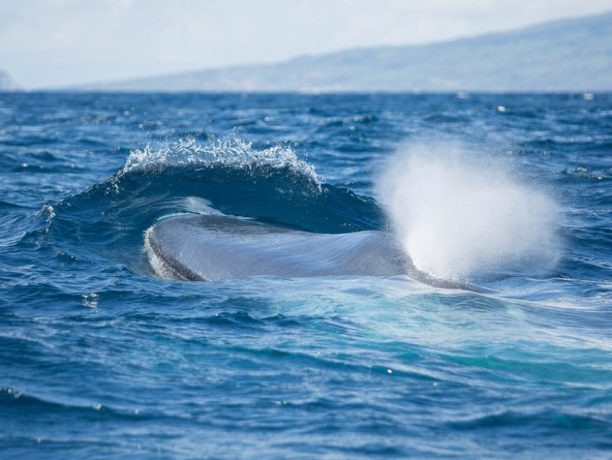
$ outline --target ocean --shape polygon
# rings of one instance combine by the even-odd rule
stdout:
[[[0,456],[4,458],[477,458],[609,458],[612,454],[612,94],[381,94],[373,95],[0,93]],[[146,230],[167,216],[220,213],[300,231],[331,234],[378,230],[393,235],[415,269],[396,276],[261,276],[201,282],[167,278],[153,266],[145,244]]]

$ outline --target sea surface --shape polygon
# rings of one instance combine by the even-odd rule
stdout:
[[[136,94],[0,93],[0,458],[451,458],[610,458],[612,454],[612,94],[400,94],[378,95]],[[146,230],[167,215],[221,213],[316,233],[338,233],[379,230],[393,233],[421,276],[284,278],[269,276],[210,282],[193,282],[162,278],[151,266],[143,241]]]

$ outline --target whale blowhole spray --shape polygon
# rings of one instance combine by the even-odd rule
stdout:
[[[377,197],[385,208],[402,247],[410,258],[416,269],[435,277],[456,281],[464,281],[517,273],[535,275],[548,271],[555,265],[559,254],[558,222],[559,212],[553,200],[535,187],[521,182],[507,161],[484,154],[459,142],[412,143],[400,148],[387,164],[377,184]]]

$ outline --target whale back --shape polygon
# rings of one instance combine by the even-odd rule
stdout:
[[[319,234],[285,228],[230,216],[216,215],[193,215],[168,218],[158,222],[147,232],[146,243],[152,265],[158,273],[167,276],[191,280],[217,280],[267,275],[290,277],[368,275],[375,276],[390,276],[406,273],[407,261],[389,233],[378,231],[366,231],[338,234]]]

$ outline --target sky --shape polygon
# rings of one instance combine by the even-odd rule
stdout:
[[[75,84],[107,81],[248,63],[273,62],[304,54],[318,54],[348,48],[395,44],[419,44],[512,29],[553,19],[594,14],[612,9],[612,0],[258,0],[0,0],[0,69],[8,72],[20,87],[27,89],[64,87]]]

